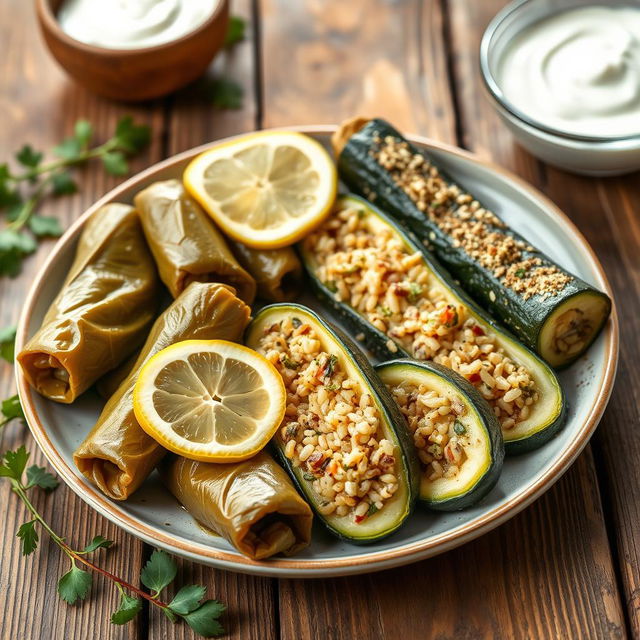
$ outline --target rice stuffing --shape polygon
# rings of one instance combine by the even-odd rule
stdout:
[[[348,517],[358,524],[384,508],[398,490],[397,451],[393,442],[383,437],[379,412],[371,395],[361,382],[349,377],[335,354],[326,351],[313,327],[295,317],[288,317],[264,329],[257,349],[274,364],[283,378],[287,392],[286,414],[276,436],[292,464],[302,469],[304,479],[311,482],[319,504],[320,514]]]
[[[457,303],[431,274],[420,252],[411,253],[396,234],[386,226],[372,231],[368,225],[366,210],[349,205],[338,210],[317,230],[306,239],[306,247],[312,252],[317,263],[317,275],[334,294],[337,300],[347,303],[368,319],[373,326],[389,337],[389,344],[400,347],[417,360],[433,361],[453,369],[472,383],[489,403],[500,422],[503,430],[508,430],[527,419],[539,396],[535,381],[525,367],[513,361],[496,342],[496,336],[477,323],[474,317],[468,315],[466,307]]]

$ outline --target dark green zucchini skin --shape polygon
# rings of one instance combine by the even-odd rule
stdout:
[[[400,449],[401,467],[408,494],[408,506],[402,518],[377,535],[364,538],[351,537],[331,524],[329,519],[317,511],[312,492],[306,487],[309,483],[297,475],[292,464],[275,438],[271,442],[271,447],[280,463],[288,472],[300,493],[309,503],[316,515],[331,533],[341,539],[352,544],[363,545],[378,541],[394,533],[404,522],[412,512],[418,497],[420,480],[420,467],[412,440],[406,429],[402,427],[404,420],[399,408],[386,387],[378,377],[371,364],[350,338],[336,326],[322,319],[310,309],[302,305],[291,303],[279,303],[262,307],[246,330],[245,345],[254,346],[250,338],[253,328],[268,314],[280,311],[300,312],[312,318],[322,330],[330,334],[352,359],[369,386],[373,395],[377,396],[384,413],[382,417],[395,435]]]
[[[487,436],[489,443],[491,461],[488,469],[468,491],[462,495],[442,500],[429,499],[421,494],[419,500],[423,505],[432,510],[441,511],[454,511],[467,508],[475,504],[484,498],[496,484],[501,474],[505,453],[505,448],[500,425],[491,408],[479,392],[464,378],[452,370],[439,364],[431,362],[409,360],[394,360],[375,366],[377,373],[394,367],[402,367],[406,370],[405,375],[406,379],[411,380],[411,368],[417,372],[423,370],[434,374],[441,378],[448,384],[456,388],[457,393],[467,405],[475,410]]]
[[[446,286],[456,294],[466,306],[479,316],[495,333],[500,334],[518,343],[519,347],[536,359],[557,388],[561,408],[554,421],[544,429],[520,440],[505,441],[505,450],[507,455],[517,455],[537,449],[555,436],[565,424],[567,404],[564,392],[554,372],[548,364],[536,355],[507,330],[501,326],[469,297],[447,271],[413,235],[394,220],[371,203],[360,197],[349,195],[340,198],[356,201],[370,215],[376,215],[402,237],[409,247],[421,253],[429,269],[436,273]],[[371,351],[374,356],[382,361],[403,358],[412,359],[410,354],[401,348],[382,332],[370,323],[348,304],[338,301],[332,291],[318,278],[313,269],[311,257],[306,254],[303,241],[298,244],[299,253],[313,292],[326,306],[345,325],[361,344]]]
[[[440,229],[424,212],[420,211],[408,195],[395,183],[391,174],[369,154],[377,146],[375,139],[390,136],[407,143],[413,153],[421,153],[430,164],[435,164],[424,150],[416,148],[388,123],[381,119],[373,119],[350,138],[340,154],[338,162],[340,178],[351,190],[366,197],[403,224],[416,235],[460,282],[462,286],[476,301],[504,324],[532,350],[545,358],[544,347],[540,340],[542,331],[556,308],[574,296],[594,296],[601,299],[602,314],[590,337],[580,352],[554,365],[559,369],[569,365],[587,349],[602,329],[611,311],[611,301],[608,296],[562,268],[537,249],[531,251],[523,250],[523,258],[540,258],[543,266],[554,266],[573,278],[559,294],[544,299],[539,294],[526,299],[505,285],[488,269],[479,264],[460,247],[455,246],[452,237]],[[495,227],[495,229],[525,243],[529,247],[529,243],[513,230]],[[443,178],[450,184],[456,184],[445,172],[438,168]]]

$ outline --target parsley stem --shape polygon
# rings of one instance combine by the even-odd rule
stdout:
[[[14,231],[20,230],[28,221],[31,216],[34,212],[38,204],[43,197],[45,191],[53,179],[53,173],[46,177],[48,178],[43,179],[34,192],[22,208],[18,217],[6,227],[8,229]]]
[[[58,169],[78,165],[90,159],[101,156],[117,147],[117,141],[112,139],[94,148],[83,151],[78,155],[71,158],[63,158],[46,164],[40,165],[31,170],[19,175],[10,175],[9,178],[15,182],[19,182],[27,180],[31,180],[42,174],[49,173]]]
[[[161,609],[168,609],[168,604],[157,599],[157,595],[153,596],[129,583],[125,580],[102,568],[96,565],[81,555],[67,544],[64,539],[55,533],[35,508],[26,493],[27,489],[20,481],[12,480],[13,490],[19,497],[37,522],[45,529],[52,539],[70,559],[73,565],[76,566],[76,561],[81,563],[115,583],[121,593],[123,588],[145,599]]]

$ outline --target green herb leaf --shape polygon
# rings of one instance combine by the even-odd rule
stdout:
[[[131,116],[125,116],[118,121],[114,138],[118,148],[131,153],[137,153],[150,143],[151,134],[149,125],[139,125],[135,124]]]
[[[45,469],[36,465],[33,465],[28,468],[26,473],[27,483],[26,487],[29,488],[36,486],[46,491],[54,490],[59,484],[59,482],[56,477]]]
[[[53,148],[53,153],[64,160],[77,160],[82,152],[81,142],[75,137],[68,137],[64,141]]]
[[[423,291],[423,288],[418,283],[413,282],[409,283],[409,287],[408,300],[411,302],[415,302]]]
[[[515,276],[519,278],[524,278],[526,274],[526,270],[524,268],[520,268],[515,271]]]
[[[215,600],[209,600],[204,602],[201,606],[183,617],[189,626],[197,633],[205,637],[216,637],[224,634],[224,629],[218,621],[218,619],[226,609],[225,605]]]
[[[130,596],[122,592],[119,609],[111,615],[111,623],[118,625],[122,625],[127,623],[133,619],[139,613],[142,608],[142,602],[140,599]]]
[[[175,613],[181,615],[185,615],[197,609],[206,592],[206,587],[198,585],[189,585],[181,588],[169,604],[169,608]]]
[[[19,418],[24,419],[25,417],[17,394],[0,402],[0,412],[7,420],[7,421]]]
[[[38,535],[35,526],[36,520],[32,520],[21,525],[17,532],[16,536],[21,539],[21,545],[22,555],[25,556],[29,555],[36,550],[38,543]]]
[[[85,120],[79,120],[75,123],[74,130],[74,135],[79,144],[82,148],[86,148],[89,144],[93,136],[93,127],[89,121]]]
[[[125,175],[128,171],[128,164],[124,154],[118,151],[113,151],[107,153],[102,156],[102,160],[106,171],[110,174],[116,176]]]
[[[14,359],[14,349],[16,333],[16,326],[10,326],[0,329],[0,357],[9,363],[13,363]]]
[[[314,475],[311,473],[303,473],[303,478],[307,481],[313,481],[316,479]]]
[[[170,621],[174,623],[177,622],[178,618],[170,609],[166,608],[162,608],[162,610],[165,615]]]
[[[380,510],[378,508],[374,503],[371,503],[367,512],[367,515],[368,517],[373,515]]]
[[[57,589],[60,596],[63,600],[69,604],[73,604],[79,599],[84,600],[88,594],[92,583],[92,576],[87,572],[78,568],[74,565],[69,572],[63,575],[58,582]]]
[[[73,179],[68,171],[62,171],[52,176],[52,186],[54,195],[63,195],[75,193],[78,189],[76,182]]]
[[[10,229],[5,229],[0,232],[0,275],[16,276],[20,271],[23,258],[35,251],[36,245],[35,241],[30,235],[23,233],[19,233]]]
[[[100,535],[94,537],[92,541],[83,549],[81,553],[90,553],[95,551],[100,548],[107,548],[113,545],[113,541],[106,538]]]
[[[165,551],[155,550],[146,564],[141,573],[141,580],[144,585],[151,590],[157,593],[161,591],[174,580],[177,572],[177,566],[173,559]]]
[[[230,16],[229,22],[224,44],[225,47],[230,47],[244,40],[246,23],[244,19],[238,16]]]
[[[456,435],[463,435],[466,433],[466,429],[464,425],[458,420],[456,419],[454,423],[454,425],[453,429]]]
[[[52,217],[34,215],[29,218],[29,227],[34,234],[39,237],[59,237],[63,232],[59,222],[56,218]]]
[[[27,451],[23,444],[20,448],[15,451],[9,451],[5,452],[4,457],[6,466],[11,472],[11,477],[18,481],[20,481],[30,454]]]
[[[211,94],[211,99],[214,107],[221,109],[238,109],[242,108],[243,90],[241,86],[234,81],[227,78],[217,78],[211,84],[210,90]]]
[[[16,160],[22,165],[28,168],[35,168],[40,164],[43,158],[43,154],[34,150],[30,145],[26,144],[16,153]]]

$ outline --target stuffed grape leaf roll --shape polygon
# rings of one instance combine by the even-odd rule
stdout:
[[[297,492],[287,474],[264,450],[252,458],[238,463],[220,464],[199,462],[180,457],[168,458],[161,466],[161,475],[167,487],[192,516],[201,524],[224,537],[243,554],[255,560],[261,560],[276,554],[292,555],[308,545],[311,538],[312,510]]]
[[[227,286],[216,283],[192,283],[157,319],[130,373],[107,402],[96,424],[83,442],[74,453],[75,462],[81,472],[111,498],[121,500],[128,498],[141,484],[165,454],[165,450],[141,428],[135,417],[133,406],[133,391],[139,371],[152,356],[171,344],[188,339],[223,339],[233,341],[239,341],[250,317],[250,308],[235,296],[233,290]]]
[[[138,209],[146,237],[158,267],[160,277],[175,298],[192,282],[217,282],[229,284],[235,288],[239,298],[250,304],[255,297],[256,283],[249,273],[241,267],[229,248],[223,236],[197,202],[190,197],[179,180],[168,180],[153,184],[135,196],[135,204]]]
[[[141,344],[155,315],[159,283],[154,262],[145,241],[137,212],[130,206],[114,203],[100,208],[87,222],[79,240],[74,261],[60,291],[47,312],[40,328],[26,345],[17,358],[29,383],[41,394],[58,402],[71,403],[100,377],[117,366]]]

